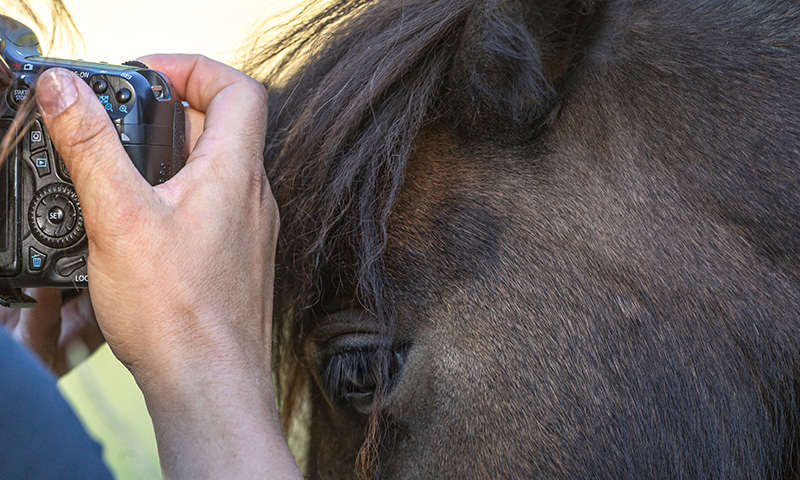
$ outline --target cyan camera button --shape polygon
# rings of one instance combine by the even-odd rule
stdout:
[[[29,266],[30,270],[35,271],[39,271],[43,269],[47,257],[44,253],[40,252],[31,246],[29,249]]]
[[[31,160],[36,170],[39,177],[43,177],[50,174],[52,172],[51,168],[51,164],[48,155],[46,151],[42,151],[31,155]]]
[[[30,142],[30,150],[32,151],[45,148],[46,144],[44,133],[44,131],[40,122],[36,121],[32,126],[28,133]]]
[[[86,265],[86,258],[83,256],[79,256],[77,257],[67,257],[59,259],[56,263],[56,272],[60,275],[64,277],[68,277],[77,270],[82,267]]]

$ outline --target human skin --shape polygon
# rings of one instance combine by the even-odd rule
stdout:
[[[42,363],[59,376],[68,372],[72,365],[70,359],[75,360],[74,355],[68,358],[67,352],[75,342],[92,352],[104,343],[104,339],[95,319],[88,290],[62,303],[62,291],[55,289],[30,289],[25,292],[38,301],[36,308],[14,309],[0,307],[0,324],[19,342],[25,345],[38,356]]]
[[[278,417],[270,368],[271,326],[274,254],[280,218],[262,164],[267,98],[264,86],[242,73],[201,56],[166,55],[145,57],[141,61],[171,77],[177,96],[191,105],[187,112],[189,156],[186,166],[171,181],[151,187],[131,164],[108,117],[88,86],[71,72],[52,68],[38,79],[36,100],[53,142],[70,171],[82,207],[89,244],[89,290],[97,322],[112,351],[132,373],[144,395],[155,429],[165,478],[287,478],[300,476],[284,440]],[[35,311],[18,315],[14,333],[52,364],[58,356],[59,303],[53,292],[37,291],[43,305]],[[92,327],[86,295],[74,304],[76,324]]]

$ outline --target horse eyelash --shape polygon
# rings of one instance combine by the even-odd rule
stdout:
[[[333,398],[338,398],[348,393],[364,391],[367,386],[373,390],[377,387],[379,381],[376,362],[377,351],[373,349],[353,349],[335,353],[329,358],[323,378],[329,392]]]
[[[328,358],[322,380],[332,399],[342,399],[346,394],[374,392],[382,386],[388,387],[403,368],[406,346],[400,345],[382,349],[378,347],[372,348],[349,349],[335,352]],[[388,368],[384,369],[380,365],[386,361],[381,359],[389,357]],[[390,384],[383,384],[386,380]]]

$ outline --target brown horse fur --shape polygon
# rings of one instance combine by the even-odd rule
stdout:
[[[351,478],[362,473],[387,478],[798,478],[798,372],[800,368],[799,187],[800,4],[793,1],[751,0],[575,0],[341,0],[308,9],[283,38],[257,55],[252,72],[278,57],[283,80],[271,80],[272,100],[266,163],[282,213],[275,333],[281,403],[288,426],[304,400],[310,412],[307,470],[312,478]]]

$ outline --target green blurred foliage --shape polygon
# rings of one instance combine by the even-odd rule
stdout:
[[[92,437],[103,445],[104,459],[117,480],[162,479],[153,429],[141,392],[127,369],[118,362],[106,345],[58,381],[59,388],[77,414]]]

